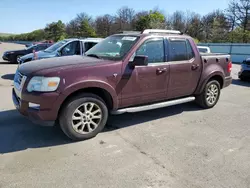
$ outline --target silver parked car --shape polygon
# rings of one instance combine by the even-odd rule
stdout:
[[[241,69],[238,74],[239,79],[244,80],[242,81],[249,79],[250,79],[250,58],[249,58],[245,60],[244,60],[241,65]]]
[[[32,53],[30,53],[18,59],[18,63],[21,64],[34,60],[38,59],[42,59],[56,57],[64,56],[79,55],[84,55],[84,53],[101,41],[104,39],[100,38],[88,38],[80,39],[74,38],[76,39],[66,39],[58,42],[54,44],[48,48],[42,51],[37,52],[36,54]],[[34,56],[35,54],[36,56],[36,57]]]

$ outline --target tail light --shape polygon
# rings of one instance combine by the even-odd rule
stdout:
[[[232,62],[230,60],[228,63],[228,72],[231,73],[232,69]]]

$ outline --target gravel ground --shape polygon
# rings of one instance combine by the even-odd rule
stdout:
[[[238,65],[233,65],[233,84],[222,91],[221,99],[215,108],[208,110],[202,110],[193,104],[187,104],[151,111],[133,114],[127,114],[111,117],[106,130],[91,140],[74,143],[70,142],[57,128],[43,127],[36,126],[17,113],[11,101],[11,88],[13,75],[17,66],[0,63],[0,92],[1,96],[0,105],[0,188],[21,187],[49,188],[54,187],[61,188],[65,187],[88,188],[98,187],[121,188],[133,187],[144,188],[224,188],[250,188],[250,99],[250,83],[241,82],[237,79]],[[10,48],[4,44],[0,44],[0,50]]]

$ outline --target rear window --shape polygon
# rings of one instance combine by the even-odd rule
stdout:
[[[169,41],[170,51],[169,49],[170,55],[170,61],[182,61],[189,60],[195,57],[194,52],[191,45],[189,41],[185,40],[171,40]]]
[[[205,48],[198,48],[199,52],[203,53],[207,53],[209,51]]]

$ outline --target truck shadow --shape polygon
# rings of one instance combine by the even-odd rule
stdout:
[[[13,152],[26,150],[30,148],[39,148],[48,147],[73,143],[73,142],[68,139],[58,127],[43,127],[35,125],[27,119],[22,116],[15,110],[11,110],[9,111],[4,111],[0,112],[0,154],[12,153]],[[194,104],[190,103],[191,104],[186,104],[165,108],[150,111],[131,114],[125,114],[117,116],[111,116],[108,121],[107,125],[102,134],[105,134],[105,132],[115,131],[115,130],[137,125],[139,124],[143,126],[142,123],[180,114],[185,111],[191,111],[202,110]]]
[[[39,148],[53,146],[66,144],[70,143],[70,140],[66,138],[58,127],[43,127],[35,125],[27,119],[19,114],[16,110],[11,110],[9,111],[4,111],[0,112],[0,154],[8,153],[25,150],[31,148]]]
[[[0,64],[4,64],[2,65],[7,64],[17,64],[15,63],[14,63],[6,61],[0,60]],[[1,55],[0,54],[0,56],[1,56]]]
[[[2,75],[1,78],[7,80],[14,80],[14,78],[15,74],[4,74],[6,75]]]

